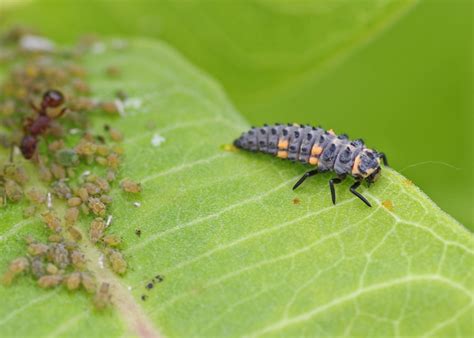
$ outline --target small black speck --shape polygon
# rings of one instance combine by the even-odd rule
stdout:
[[[141,300],[144,301],[149,297],[146,295],[141,295]]]
[[[148,283],[146,286],[147,289],[152,289],[154,285],[153,283]]]
[[[277,131],[275,128],[272,128],[271,131],[272,135],[276,135]]]
[[[160,283],[164,281],[164,276],[162,275],[159,275],[155,276],[155,279],[157,283]]]
[[[261,129],[260,130],[261,134],[265,135],[266,134],[266,130],[263,128]]]
[[[140,229],[136,229],[135,232],[135,233],[139,238],[141,235],[141,230]]]

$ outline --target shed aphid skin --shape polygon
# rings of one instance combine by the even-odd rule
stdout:
[[[365,179],[369,185],[377,180],[381,172],[380,160],[382,160],[385,166],[389,166],[385,154],[366,147],[363,140],[359,139],[351,141],[346,134],[336,135],[332,129],[327,131],[320,127],[315,127],[308,125],[290,124],[284,125],[280,124],[266,125],[262,127],[255,127],[244,133],[233,144],[238,148],[250,151],[268,153],[280,158],[311,165],[317,167],[305,173],[294,186],[293,190],[300,186],[307,178],[322,172],[333,171],[337,176],[329,180],[331,194],[333,205],[336,201],[335,186],[351,175],[355,180],[350,189],[351,193],[363,201],[367,206],[371,207],[369,201],[356,190]]]

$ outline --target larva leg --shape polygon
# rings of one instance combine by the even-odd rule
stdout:
[[[378,153],[378,157],[381,158],[385,166],[389,166],[387,158],[385,153],[381,152],[383,153]]]
[[[293,187],[293,191],[294,190],[299,186],[309,177],[316,175],[318,172],[318,170],[316,168],[305,173],[298,181]]]
[[[345,176],[338,176],[340,177],[333,178],[329,180],[329,184],[331,193],[331,196],[333,204],[336,204],[336,197],[334,185],[337,184],[341,183],[345,178]]]
[[[367,206],[371,207],[371,205],[367,199],[362,195],[358,192],[355,190],[360,186],[361,182],[360,181],[356,181],[350,188],[351,193],[352,193],[365,203]]]

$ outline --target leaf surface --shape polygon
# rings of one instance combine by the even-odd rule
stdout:
[[[101,313],[92,310],[88,297],[80,293],[40,290],[26,277],[9,288],[0,287],[0,332],[5,336],[63,336],[67,337],[141,335],[141,325],[130,325],[129,316],[152,323],[155,336],[338,336],[343,335],[386,336],[466,336],[472,334],[474,271],[472,235],[430,201],[419,189],[393,170],[384,169],[382,178],[369,189],[360,189],[374,206],[369,208],[348,192],[349,182],[339,185],[337,206],[331,204],[327,182],[331,176],[324,174],[310,180],[295,193],[290,188],[306,169],[300,165],[257,154],[223,151],[222,145],[228,144],[249,126],[234,109],[219,86],[165,45],[147,40],[132,40],[129,49],[119,52],[109,50],[87,58],[93,89],[98,96],[109,97],[118,89],[126,90],[131,99],[125,117],[111,121],[96,117],[94,123],[98,129],[106,122],[124,131],[126,158],[120,175],[142,181],[141,208],[133,207],[134,200],[116,193],[113,208],[115,232],[124,238],[125,250],[131,269],[124,278],[115,281],[130,294],[129,308]],[[0,224],[0,266],[5,267],[7,262],[24,251],[23,237],[30,233],[44,235],[40,219],[22,220],[22,205],[10,206],[2,213]],[[110,64],[124,71],[119,81],[106,78],[102,74]],[[163,275],[165,280],[148,292],[145,283],[158,274]],[[97,259],[91,254],[89,265],[99,270]],[[153,137],[165,139],[158,147],[152,144]],[[141,238],[134,235],[137,228],[142,230]],[[155,131],[148,128],[149,124],[157,125]],[[140,300],[143,294],[149,295],[146,301]]]

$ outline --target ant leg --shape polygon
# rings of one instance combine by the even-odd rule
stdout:
[[[9,158],[10,163],[13,163],[14,158],[14,154],[15,146],[13,142],[10,147],[10,151]]]
[[[64,115],[64,113],[69,109],[66,107],[64,108],[60,111],[56,117],[57,118],[59,118]]]
[[[309,177],[316,175],[319,172],[317,171],[319,170],[315,169],[307,172],[301,177],[293,187],[292,189],[294,190],[299,186]]]
[[[387,159],[386,154],[382,152],[383,153],[378,153],[378,157],[381,158],[385,166],[389,166]]]
[[[365,203],[368,207],[371,207],[371,205],[367,199],[362,195],[358,192],[355,190],[360,186],[361,182],[362,181],[356,181],[350,188],[351,193],[352,193]]]
[[[41,114],[41,110],[37,107],[35,105],[33,102],[34,101],[29,100],[28,102],[31,108],[39,114]]]
[[[344,176],[340,176],[329,180],[329,184],[330,188],[332,201],[335,206],[336,203],[336,197],[334,185],[337,184],[341,183],[345,178],[345,174]]]

